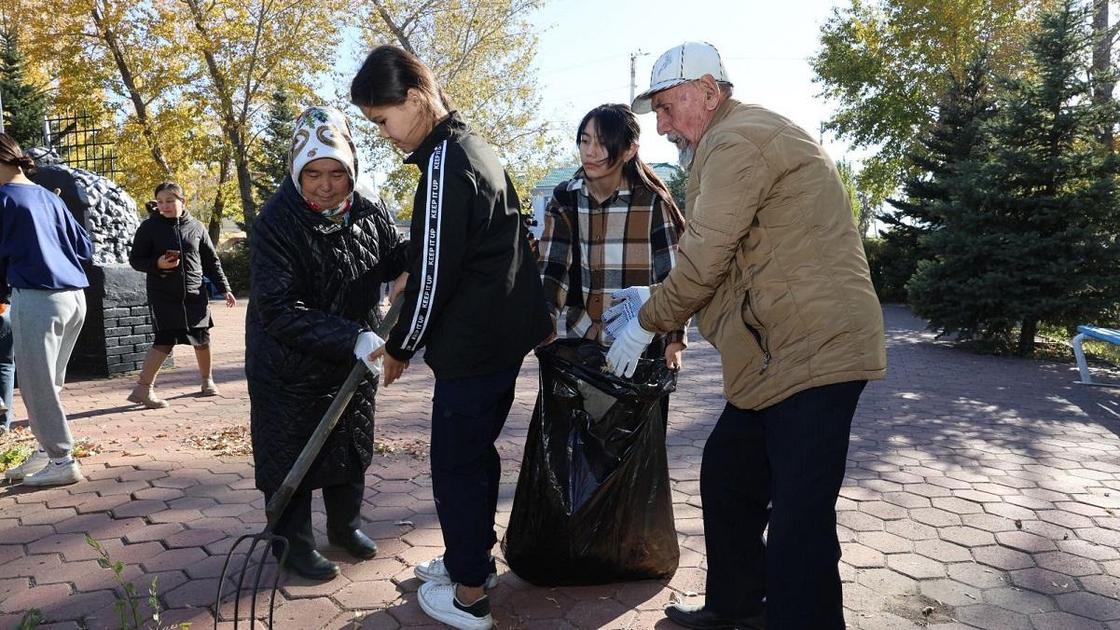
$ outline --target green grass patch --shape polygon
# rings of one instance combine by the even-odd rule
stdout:
[[[1041,325],[1038,336],[1044,339],[1044,343],[1037,344],[1039,357],[1073,363],[1075,359],[1070,342],[1076,334],[1076,330],[1071,330],[1058,326]],[[1105,342],[1090,340],[1085,340],[1082,346],[1085,353],[1087,362],[1092,365],[1120,367],[1120,346]]]

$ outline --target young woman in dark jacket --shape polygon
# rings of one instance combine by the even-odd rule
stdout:
[[[333,108],[311,107],[298,118],[291,153],[291,174],[264,207],[251,233],[250,294],[246,325],[246,369],[256,484],[268,500],[277,491],[352,368],[360,340],[370,339],[381,322],[379,304],[382,284],[394,280],[407,269],[407,243],[401,241],[385,205],[354,192],[358,164],[345,116]],[[374,557],[378,548],[359,528],[365,470],[372,461],[374,401],[377,382],[375,374],[362,382],[280,520],[275,533],[288,537],[289,549],[286,566],[308,579],[329,580],[339,574],[339,567],[316,551],[311,518],[311,491],[321,487],[326,510],[328,541],[360,559]]]
[[[405,161],[418,166],[422,175],[414,198],[411,264],[400,318],[377,356],[384,356],[385,385],[394,382],[420,347],[435,376],[432,417],[431,459],[433,492],[446,550],[443,556],[416,566],[416,575],[425,581],[418,593],[419,604],[430,617],[457,628],[489,628],[493,624],[483,587],[496,583],[495,566],[490,553],[496,540],[494,521],[500,476],[500,458],[494,446],[512,405],[516,379],[525,355],[553,331],[533,257],[524,234],[518,197],[494,150],[450,109],[429,69],[409,53],[397,47],[381,46],[371,51],[351,85],[351,99],[394,145],[410,155]]]
[[[154,385],[157,374],[175,344],[188,344],[194,348],[200,374],[202,396],[215,396],[219,393],[212,377],[209,330],[213,325],[209,308],[209,295],[202,283],[203,275],[221,289],[229,308],[236,304],[213,244],[204,225],[185,210],[183,189],[174,182],[163,182],[155,188],[156,208],[138,228],[134,238],[129,260],[133,268],[147,274],[146,289],[155,336],[135,386],[126,400],[152,408],[165,408],[170,404],[155,394]]]

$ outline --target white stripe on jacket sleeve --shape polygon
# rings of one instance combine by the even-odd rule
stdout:
[[[406,334],[402,349],[408,351],[417,351],[428,325],[434,306],[439,270],[440,240],[440,222],[443,200],[443,177],[447,143],[445,139],[433,152],[429,159],[425,211],[425,230],[421,248],[424,258],[421,267],[420,290],[412,320]]]

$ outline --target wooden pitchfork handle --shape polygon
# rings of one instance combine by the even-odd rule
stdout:
[[[277,491],[266,505],[267,526],[266,531],[271,532],[306,475],[357,389],[366,376],[367,368],[364,362],[359,360],[352,369],[326,412]],[[399,296],[396,302],[390,308],[376,332],[381,339],[386,339],[397,319],[404,301],[404,296]]]

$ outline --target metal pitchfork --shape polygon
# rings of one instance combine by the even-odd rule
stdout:
[[[252,601],[250,607],[250,628],[256,622],[256,604],[269,551],[275,545],[280,545],[281,551],[269,598],[268,627],[273,627],[274,606],[280,575],[280,569],[286,560],[289,548],[287,537],[274,533],[275,527],[342,414],[367,373],[367,368],[363,361],[357,361],[279,488],[265,507],[267,519],[264,529],[259,534],[246,534],[239,537],[228,552],[219,581],[215,605],[215,630],[219,622],[223,586],[235,551],[245,541],[251,541],[239,576],[234,604],[234,629],[238,628],[239,621],[238,617],[240,601],[243,591],[245,575],[250,568],[250,562],[258,544],[264,543],[264,549],[252,586]],[[381,338],[385,339],[396,321],[403,303],[403,296],[399,296],[390,308],[376,332]]]

